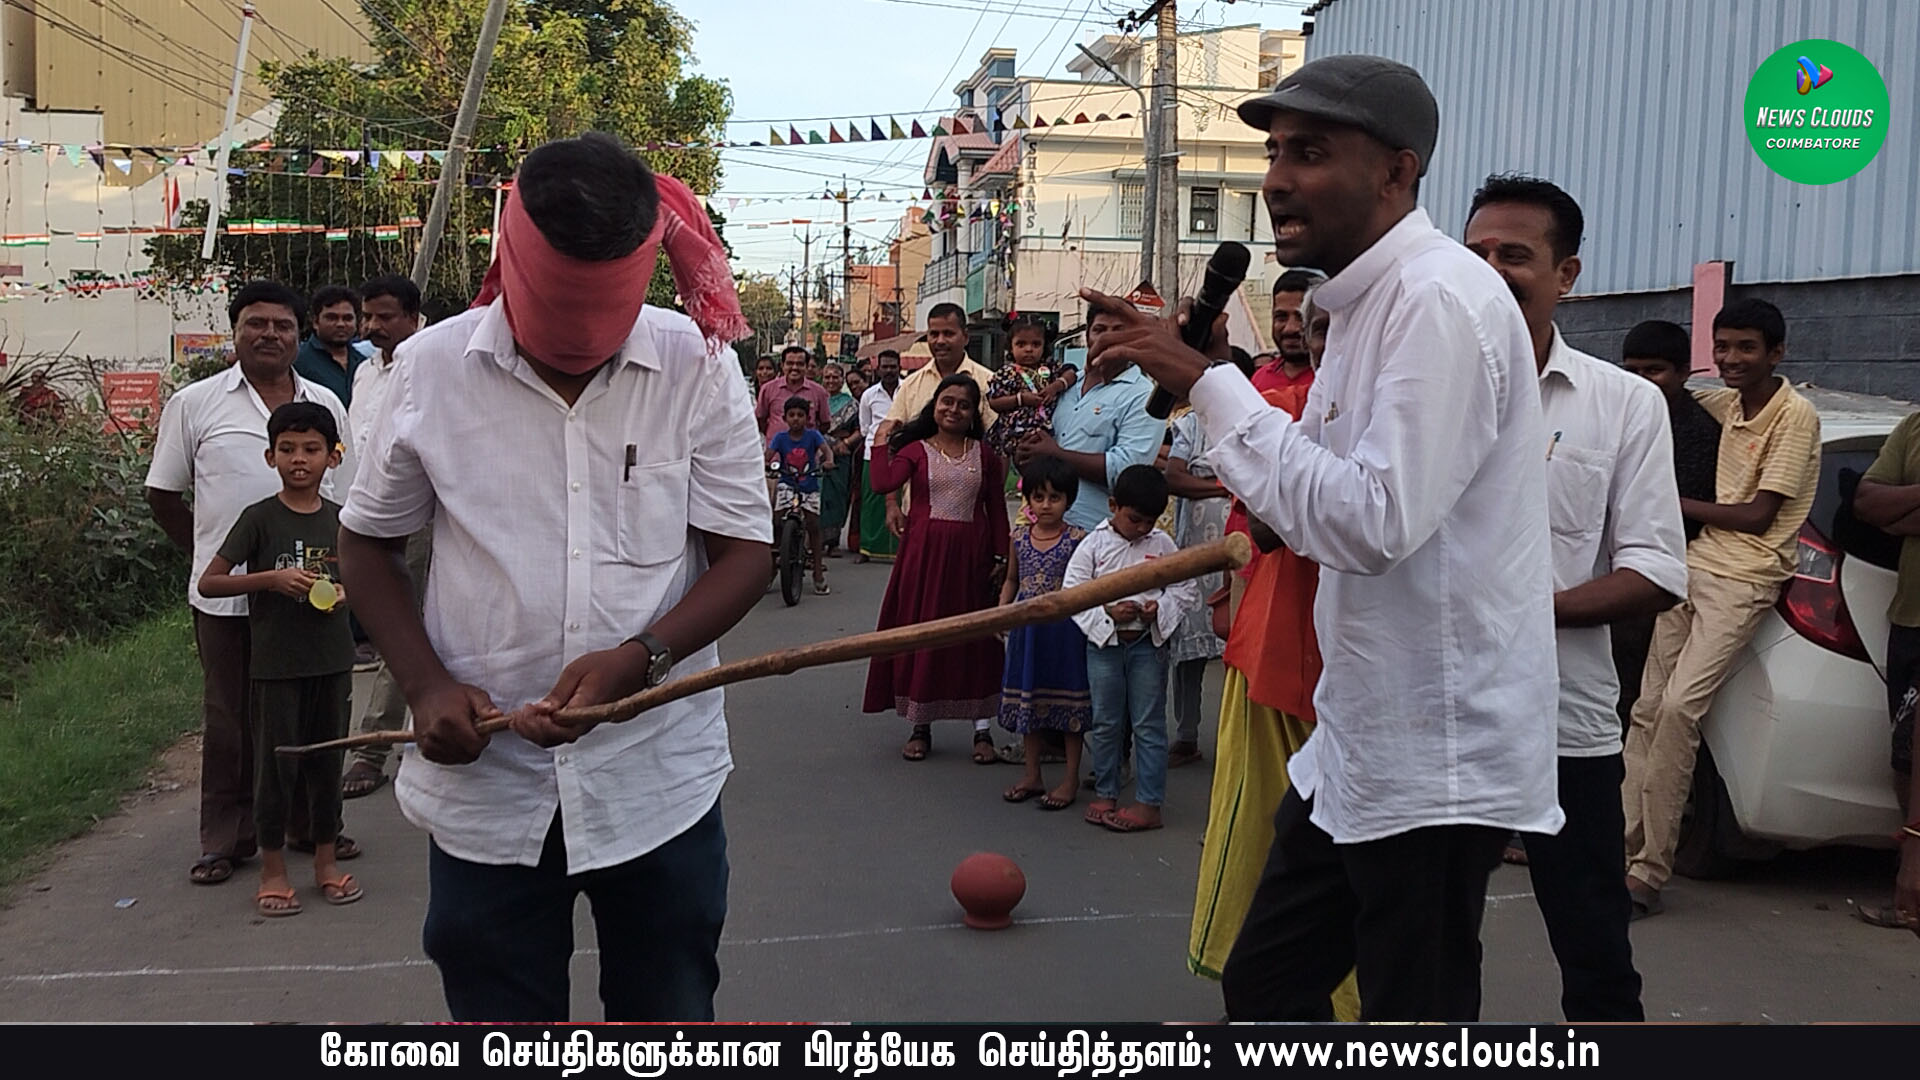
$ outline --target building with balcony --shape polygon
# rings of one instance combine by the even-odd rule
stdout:
[[[937,195],[955,192],[932,207],[932,256],[922,276],[916,305],[919,327],[934,303],[959,302],[969,313],[975,352],[983,362],[997,366],[1004,349],[1004,324],[1013,314],[1036,314],[1065,328],[1082,322],[1078,290],[1085,285],[1119,295],[1140,283],[1145,182],[1143,96],[1083,55],[1069,65],[1075,80],[1014,75],[1014,52],[996,48],[957,89],[955,112],[971,133],[938,139],[929,149],[924,178]],[[1191,293],[1219,241],[1236,239],[1254,248],[1257,260],[1246,289],[1248,308],[1236,317],[1236,337],[1267,347],[1263,294],[1281,267],[1258,257],[1270,250],[1272,232],[1258,197],[1265,166],[1264,134],[1240,123],[1233,107],[1303,63],[1304,39],[1297,33],[1245,25],[1177,35],[1180,234],[1180,282],[1154,284],[1165,296]],[[1087,47],[1132,84],[1144,87],[1155,64],[1155,41],[1108,34]]]

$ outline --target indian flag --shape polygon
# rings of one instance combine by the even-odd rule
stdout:
[[[348,229],[340,228],[338,229],[327,229],[325,233],[325,238],[327,242],[346,242],[349,238],[350,234]]]
[[[398,225],[381,225],[374,228],[374,239],[379,240],[398,240],[400,236],[400,230]]]
[[[75,235],[76,242],[86,244],[98,244],[102,242],[102,234],[99,232],[82,232]]]

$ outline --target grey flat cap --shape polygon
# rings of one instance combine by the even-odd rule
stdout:
[[[1381,57],[1361,55],[1336,55],[1310,61],[1282,80],[1271,93],[1243,102],[1237,107],[1238,115],[1247,125],[1266,131],[1275,112],[1292,111],[1314,116],[1361,129],[1395,149],[1414,150],[1420,162],[1420,176],[1426,173],[1437,138],[1438,112],[1436,100],[1418,72],[1403,64]]]

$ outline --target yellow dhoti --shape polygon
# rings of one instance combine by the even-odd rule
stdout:
[[[1211,799],[1190,936],[1188,966],[1193,973],[1217,980],[1245,918],[1273,842],[1273,818],[1290,784],[1286,763],[1314,730],[1311,724],[1248,699],[1245,675],[1228,665],[1223,689]],[[1355,978],[1351,971],[1332,995],[1335,1019],[1349,1021],[1358,1019],[1359,1003]]]

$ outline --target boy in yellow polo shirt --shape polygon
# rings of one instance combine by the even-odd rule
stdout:
[[[1716,501],[1681,499],[1683,516],[1705,526],[1688,547],[1689,593],[1686,602],[1658,616],[1640,693],[1626,738],[1623,800],[1627,825],[1627,882],[1637,918],[1662,911],[1660,892],[1669,878],[1700,739],[1700,725],[1739,650],[1747,644],[1793,571],[1798,532],[1806,520],[1819,475],[1820,423],[1814,407],[1775,371],[1785,355],[1785,321],[1777,308],[1760,299],[1743,299],[1723,307],[1713,321],[1714,358],[1726,388],[1698,393],[1700,402],[1723,426],[1717,461]]]

